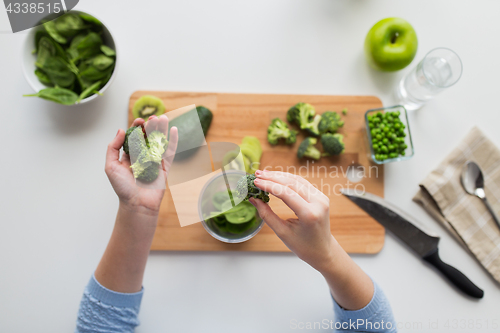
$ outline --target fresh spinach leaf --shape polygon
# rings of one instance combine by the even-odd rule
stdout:
[[[42,68],[47,75],[54,84],[63,87],[68,87],[72,85],[75,80],[75,75],[68,66],[68,64],[62,59],[58,57],[50,57],[46,59],[46,60]]]
[[[81,18],[81,17],[75,14],[67,13],[62,16],[56,19],[54,23],[56,29],[59,34],[65,37],[72,37],[76,35],[81,31],[89,27]]]
[[[113,64],[114,64],[114,59],[102,54],[96,56],[90,60],[92,65],[93,66],[97,68],[98,70],[103,71]]]
[[[54,20],[50,21],[48,21],[42,24],[47,32],[53,39],[59,43],[64,44],[68,43],[68,39],[59,33],[56,28]]]
[[[102,38],[96,33],[92,32],[85,35],[80,35],[76,36],[70,45],[67,52],[73,62],[80,60],[89,58],[100,53],[100,47],[102,44]]]
[[[57,87],[55,88],[48,88],[40,90],[37,94],[22,95],[28,97],[39,97],[43,99],[47,100],[66,105],[74,105],[77,101],[79,96],[71,90]]]
[[[116,54],[114,50],[109,47],[105,45],[101,45],[100,50],[101,48],[102,53],[109,57],[113,57],[117,55]]]
[[[97,81],[92,85],[90,86],[81,93],[78,99],[78,102],[88,97],[97,91],[98,91],[102,81]]]
[[[92,16],[88,14],[84,13],[80,13],[79,15],[81,19],[94,25],[100,27],[102,26],[102,24],[99,20]]]
[[[36,75],[40,82],[48,86],[53,86],[53,84],[51,80],[47,74],[42,70],[38,68],[35,71],[35,75]]]

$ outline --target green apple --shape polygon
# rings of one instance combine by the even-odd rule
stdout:
[[[364,46],[366,58],[371,66],[376,69],[384,71],[396,71],[404,68],[411,63],[414,58],[417,51],[418,41],[416,33],[412,26],[406,20],[399,18],[387,18],[378,22],[371,28],[366,37]]]

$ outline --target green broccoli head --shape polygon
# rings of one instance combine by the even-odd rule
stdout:
[[[157,163],[161,163],[162,156],[166,150],[168,145],[168,141],[165,134],[162,132],[155,130],[150,133],[147,137],[148,141],[149,153],[152,161]]]
[[[321,115],[321,119],[318,126],[319,131],[321,134],[326,133],[335,133],[338,129],[344,125],[344,121],[342,121],[340,116],[337,112],[327,111]]]
[[[320,132],[318,127],[321,120],[321,116],[320,115],[316,115],[312,120],[304,125],[304,126],[300,128],[304,130],[310,135],[317,136],[319,136]]]
[[[317,143],[317,139],[312,137],[307,137],[309,138],[304,139],[300,145],[297,152],[297,155],[299,159],[305,157],[311,158],[317,160],[321,157],[321,154],[319,150],[315,147],[313,146]]]
[[[131,127],[126,131],[124,144],[123,145],[123,149],[125,153],[131,156],[138,157],[142,150],[147,147],[148,143],[141,126],[134,126],[136,127]]]
[[[308,123],[312,117],[316,114],[315,110],[313,106],[307,103],[297,103],[288,110],[287,115],[287,119],[290,123],[294,123],[298,125],[302,128],[302,126]]]
[[[288,125],[285,122],[278,118],[274,118],[268,128],[268,133],[267,138],[269,143],[273,145],[277,145],[280,139],[285,139],[286,144],[292,144],[296,142],[297,131],[289,129]]]
[[[152,157],[147,149],[144,149],[140,154],[135,162],[131,166],[133,172],[134,178],[135,178],[144,182],[152,182],[158,177],[159,173],[159,169],[160,163],[154,162]]]
[[[343,141],[343,135],[338,133],[335,134],[327,133],[321,136],[321,143],[325,152],[324,156],[340,155],[340,154],[344,152],[345,146],[344,142]]]
[[[269,193],[262,190],[255,186],[254,181],[257,177],[253,174],[247,174],[238,181],[236,190],[238,197],[244,199],[242,200],[247,200],[251,197],[261,200],[266,203],[270,201]]]
[[[131,167],[135,178],[144,182],[152,182],[159,176],[159,167],[161,163],[162,157],[168,146],[168,141],[165,134],[159,131],[153,131],[146,137],[141,126],[135,126],[137,127],[132,127],[127,130],[123,147],[125,153],[130,155],[132,164]]]
[[[317,115],[315,110],[313,106],[307,103],[298,103],[290,108],[287,113],[287,119],[289,122],[297,124],[301,129],[306,131],[309,135],[318,136],[319,134],[318,125],[321,119],[321,116]]]

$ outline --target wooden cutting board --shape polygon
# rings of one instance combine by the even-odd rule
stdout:
[[[340,193],[339,188],[358,184],[359,188],[383,197],[384,193],[384,169],[370,161],[367,153],[368,149],[364,131],[364,114],[367,109],[382,107],[381,101],[375,96],[341,96],[211,93],[185,92],[137,91],[131,95],[129,103],[129,127],[133,121],[132,108],[136,100],[143,95],[153,95],[162,99],[168,111],[192,104],[205,106],[213,112],[214,117],[206,138],[206,142],[231,142],[240,144],[243,137],[249,135],[259,138],[263,149],[261,168],[267,167],[276,170],[293,166],[312,183],[317,185],[330,196],[331,231],[343,248],[349,253],[377,253],[382,249],[384,242],[384,228]],[[346,107],[349,113],[344,117],[345,125],[339,132],[345,136],[345,153],[338,157],[324,158],[316,162],[296,159],[296,149],[303,138],[301,134],[294,146],[280,145],[273,147],[267,143],[267,128],[271,120],[276,117],[286,120],[286,111],[297,102],[311,103],[320,114],[328,110],[339,111]],[[170,193],[167,189],[160,211],[158,224],[151,250],[206,251],[251,251],[284,252],[290,251],[266,224],[252,240],[238,244],[225,244],[213,238],[206,232],[201,223],[183,227],[180,226]],[[349,183],[345,175],[347,168],[353,164],[365,167],[365,177],[358,183]],[[284,218],[294,217],[294,213],[277,198],[271,198],[270,204],[277,214]]]

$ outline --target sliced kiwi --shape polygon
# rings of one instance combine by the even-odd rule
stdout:
[[[161,99],[154,96],[148,95],[144,95],[137,100],[134,105],[132,111],[134,118],[142,118],[146,120],[151,116],[155,115],[159,116],[165,113],[165,107]]]

